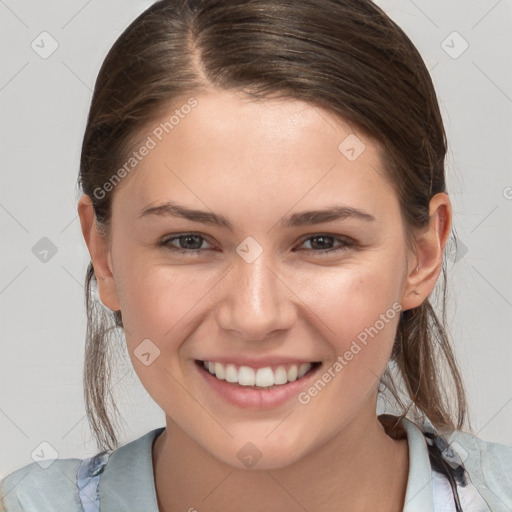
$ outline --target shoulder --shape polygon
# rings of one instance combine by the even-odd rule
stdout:
[[[85,459],[73,458],[45,461],[45,467],[35,462],[27,465],[7,475],[0,483],[0,512],[63,512],[83,512],[82,500],[95,505],[94,510],[99,510],[99,501],[102,505],[101,510],[122,510],[131,512],[148,511],[158,511],[153,479],[151,446],[154,440],[166,427],[161,427],[151,431],[132,441],[125,444],[110,452],[104,451]]]
[[[446,437],[451,447],[458,453],[467,468],[471,468],[476,474],[486,480],[493,481],[499,484],[503,484],[507,486],[510,492],[512,492],[512,446],[494,442],[486,441],[470,433],[460,431],[456,431]]]
[[[455,431],[446,437],[451,448],[462,462],[473,484],[488,502],[495,502],[497,506],[507,506],[508,510],[512,509],[512,446],[486,441],[470,433],[459,431]]]
[[[434,483],[433,498],[438,500],[443,495],[451,493],[455,484],[463,505],[462,510],[483,510],[495,512],[512,511],[512,447],[499,443],[486,441],[473,434],[457,430],[449,432],[437,432],[429,421],[419,422],[402,418],[402,424],[406,431],[409,445],[410,465],[408,493],[413,483],[411,477],[421,473],[418,486],[421,490],[412,489],[411,495],[421,494],[426,481]]]
[[[44,510],[49,512],[65,510],[71,512],[81,510],[76,483],[76,475],[82,459],[56,459],[46,468],[34,462],[23,467],[7,475],[0,483],[0,511],[12,512],[25,511],[35,511]]]

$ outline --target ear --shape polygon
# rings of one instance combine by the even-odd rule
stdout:
[[[428,229],[416,238],[416,252],[410,263],[402,301],[402,310],[411,309],[421,305],[428,297],[434,288],[442,269],[443,257],[443,251],[450,234],[452,215],[451,203],[447,193],[438,193],[430,200],[429,211],[430,220]]]
[[[109,246],[105,236],[99,232],[97,222],[92,203],[90,197],[84,194],[80,198],[78,204],[78,213],[81,224],[82,233],[90,254],[98,286],[98,292],[102,303],[108,308],[114,311],[120,310],[119,301],[112,268],[112,260]]]

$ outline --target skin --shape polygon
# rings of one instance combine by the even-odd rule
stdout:
[[[351,342],[397,302],[404,310],[418,306],[429,296],[438,278],[451,221],[451,206],[447,194],[437,194],[430,203],[430,227],[416,234],[414,252],[407,247],[398,199],[381,166],[378,143],[327,111],[296,100],[267,100],[260,103],[230,91],[209,90],[196,96],[198,104],[138,165],[114,190],[110,242],[99,234],[89,197],[83,195],[78,208],[83,232],[95,269],[101,301],[110,309],[122,311],[128,349],[135,370],[146,390],[166,413],[166,429],[153,445],[155,482],[160,510],[216,511],[237,509],[277,511],[402,510],[408,475],[408,442],[388,437],[375,412],[379,380],[389,360],[399,313],[305,406],[295,398],[270,410],[245,409],[227,403],[205,384],[194,364],[195,359],[215,360],[215,356],[246,356],[283,355],[321,362],[327,368],[350,347]],[[311,226],[283,227],[277,222],[293,213],[324,208],[337,203],[363,210],[376,218],[371,222],[350,217]],[[222,214],[235,225],[232,233],[225,228],[167,216],[139,215],[144,208],[171,200],[191,208]],[[196,242],[203,252],[191,255],[174,252],[157,242],[174,235],[192,232],[205,237]],[[308,238],[316,233],[349,238],[354,244],[337,253],[318,253],[322,240]],[[349,134],[355,134],[367,148],[352,162],[337,147]],[[249,264],[235,250],[248,235],[255,239],[264,252]],[[150,339],[161,352],[147,367],[133,353],[143,339]],[[249,441],[261,451],[261,459],[250,470],[241,463],[236,454]],[[327,240],[326,248],[340,246],[336,238]],[[171,245],[187,249],[176,240]]]

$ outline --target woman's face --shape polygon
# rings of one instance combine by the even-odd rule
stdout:
[[[110,263],[114,289],[109,293],[99,287],[103,302],[112,309],[121,309],[130,357],[141,382],[172,422],[218,459],[243,469],[259,458],[258,468],[282,467],[307,455],[351,426],[374,418],[378,383],[390,357],[401,305],[406,308],[407,278],[411,268],[397,196],[385,177],[376,144],[326,111],[296,100],[270,100],[257,102],[231,92],[214,91],[185,99],[142,134],[134,168],[114,190]],[[310,372],[295,380],[296,370],[307,371],[314,362]],[[216,377],[203,367],[209,361]]]

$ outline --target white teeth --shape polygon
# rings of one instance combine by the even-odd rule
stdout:
[[[215,363],[214,368],[216,377],[221,380],[224,380],[225,378],[225,374],[223,366],[219,363]]]
[[[299,366],[295,364],[291,365],[288,370],[283,366],[279,366],[274,370],[270,367],[260,368],[256,370],[247,366],[241,366],[237,369],[236,365],[230,364],[227,365],[217,362],[204,361],[203,365],[209,372],[220,380],[225,380],[231,383],[237,383],[244,386],[270,387],[276,385],[283,385],[297,380],[304,376],[312,367],[312,363],[304,363]]]
[[[297,378],[300,378],[304,376],[311,367],[311,365],[307,363],[303,363],[298,370],[298,373]]]
[[[255,373],[253,369],[245,366],[240,366],[238,373],[238,383],[243,386],[255,386]]]
[[[238,381],[238,371],[237,371],[235,366],[231,364],[230,364],[226,366],[225,377],[226,381],[233,383],[239,382]]]
[[[296,365],[292,365],[288,370],[287,374],[287,378],[289,382],[293,382],[293,381],[297,380],[298,373],[298,369]]]
[[[286,369],[285,370],[284,366],[279,366],[276,370],[274,374],[274,384],[278,385],[285,384],[288,382]]]
[[[257,370],[256,375],[255,384],[260,387],[269,387],[274,385],[274,374],[271,368],[267,367],[265,368],[261,368]]]

